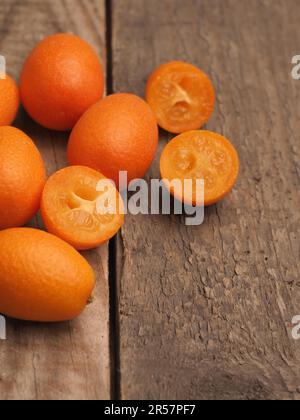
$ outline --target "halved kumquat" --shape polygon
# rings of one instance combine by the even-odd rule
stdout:
[[[206,74],[198,68],[188,63],[178,61],[174,61],[160,66],[150,77],[147,84],[146,93],[146,99],[152,109],[157,117],[158,125],[165,130],[175,134],[179,134],[186,131],[199,129],[207,122],[213,113],[215,101],[215,92],[212,83]]]
[[[42,198],[41,211],[43,220],[48,231],[69,243],[78,250],[85,250],[94,248],[106,242],[114,236],[119,230],[123,224],[124,220],[124,207],[122,199],[119,193],[112,182],[96,171],[87,167],[77,166],[72,166],[63,169],[51,176],[46,184]]]
[[[74,128],[71,134],[68,145],[68,160],[71,165],[81,165],[93,168],[115,182],[118,187],[123,188],[119,183],[120,172],[127,171],[128,182],[138,178],[143,178],[154,160],[158,144],[158,128],[155,116],[149,106],[145,101],[133,94],[120,93],[111,95],[100,101],[93,106],[83,115]]]
[[[232,144],[224,137],[216,133],[205,131],[191,131],[180,135],[173,139],[165,148],[162,154],[160,163],[161,175],[171,193],[179,200],[187,204],[202,205],[208,206],[216,203],[223,199],[232,189],[237,181],[239,170],[239,158],[236,150]],[[196,180],[204,180],[204,203],[199,201],[196,188]],[[192,189],[189,190],[184,188],[184,181],[192,179]],[[177,184],[173,181],[182,181]]]

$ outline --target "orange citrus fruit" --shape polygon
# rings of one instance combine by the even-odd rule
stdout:
[[[216,203],[224,198],[232,189],[237,181],[239,170],[239,157],[233,145],[224,137],[216,133],[205,131],[190,131],[182,134],[173,139],[164,149],[161,158],[160,165],[162,177],[173,195],[178,199],[188,204],[209,206]],[[199,201],[196,186],[196,180],[204,180],[204,203]],[[191,180],[192,189],[184,188],[184,181]],[[180,182],[178,184],[174,183],[175,179]]]
[[[31,139],[21,131],[13,127],[0,127],[0,229],[23,226],[32,218],[39,209],[41,197],[46,178],[45,166],[41,156],[38,150]]]
[[[67,321],[77,317],[84,309],[93,290],[95,283],[95,277],[92,269],[85,259],[72,247],[60,239],[48,233],[39,230],[26,228],[14,228],[0,232],[0,313],[10,317],[28,321],[49,322]]]
[[[207,122],[213,113],[215,101],[215,94],[213,86],[207,75],[200,69],[188,63],[178,61],[174,61],[161,66],[153,72],[148,81],[146,91],[146,99],[156,116],[159,126],[167,131],[177,134],[187,131],[199,129]]]
[[[155,117],[148,104],[140,98],[131,94],[114,94],[97,103],[84,114],[72,131],[68,147],[68,156],[70,164],[88,166],[98,171],[119,185],[119,171],[127,171],[129,182],[134,179],[143,177],[149,168],[154,158],[158,143],[158,129]]]
[[[0,126],[8,126],[12,124],[16,117],[19,108],[20,102],[20,98],[19,91],[18,87],[16,83],[10,76],[7,76],[3,79],[0,78]]]
[[[110,181],[97,171],[86,167],[74,166],[60,170],[50,177],[46,184],[42,198],[41,210],[43,219],[47,230],[69,243],[79,250],[84,250],[94,248],[107,241],[115,235],[121,227],[124,221],[124,208],[122,198],[117,190]]]
[[[104,90],[104,76],[102,66],[96,53],[90,45],[79,37],[69,34],[57,34],[46,38],[32,51],[25,63],[22,72],[20,82],[21,99],[26,110],[32,118],[46,128],[63,131],[72,129],[75,124],[84,112],[92,105],[102,98]]]

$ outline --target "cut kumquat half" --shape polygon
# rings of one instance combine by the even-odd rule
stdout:
[[[213,113],[215,101],[215,92],[212,83],[207,75],[200,69],[190,64],[183,62],[175,61],[160,66],[150,77],[147,84],[146,93],[146,99],[156,116],[159,126],[167,131],[175,134],[179,134],[187,131],[201,129],[207,122]]]
[[[119,193],[112,182],[95,170],[86,167],[78,166],[72,166],[63,169],[51,176],[47,182],[42,196],[41,211],[43,220],[48,231],[69,243],[78,250],[85,250],[94,248],[104,243],[113,237],[119,230],[124,222],[124,205],[121,197]]]
[[[200,205],[208,206],[216,203],[223,199],[233,188],[237,180],[239,171],[239,158],[236,150],[232,144],[224,137],[216,133],[205,131],[191,131],[180,135],[175,138],[167,145],[163,151],[160,162],[161,175],[167,187],[175,198],[187,204]],[[197,188],[197,180],[204,180],[204,199],[202,194],[202,201]],[[184,185],[187,180],[191,180],[192,189],[185,189]]]

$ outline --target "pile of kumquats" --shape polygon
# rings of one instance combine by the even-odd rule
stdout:
[[[147,84],[146,101],[132,94],[115,94],[104,98],[104,75],[102,66],[93,48],[79,37],[69,34],[56,34],[41,41],[29,55],[22,69],[19,87],[9,75],[0,79],[0,313],[10,317],[31,321],[52,322],[71,320],[83,311],[95,287],[95,275],[89,264],[78,251],[92,249],[106,242],[116,234],[123,224],[122,198],[118,191],[119,173],[126,170],[129,182],[143,177],[150,167],[156,154],[159,136],[158,126],[177,135],[164,149],[160,160],[161,176],[169,186],[174,179],[204,180],[204,202],[200,203],[194,192],[186,194],[172,185],[169,192],[182,202],[194,205],[211,205],[224,198],[235,185],[239,170],[239,158],[233,145],[221,135],[207,131],[197,131],[208,121],[214,110],[215,94],[212,83],[204,72],[190,64],[176,61],[165,64],[154,71]],[[45,167],[41,154],[31,139],[23,132],[11,126],[18,112],[20,101],[33,120],[49,130],[71,131],[67,153],[70,166],[58,171],[47,179]],[[46,231],[24,227],[40,209]],[[99,186],[100,181],[106,182],[105,197],[99,210]],[[103,211],[113,204],[115,212]]]

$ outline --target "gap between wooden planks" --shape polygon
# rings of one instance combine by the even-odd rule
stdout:
[[[0,341],[0,400],[54,400],[77,399],[81,400],[98,399],[109,399],[111,394],[109,340],[109,301],[108,278],[108,246],[103,246],[97,250],[84,254],[92,265],[97,275],[97,285],[93,302],[79,319],[68,323],[56,325],[40,325],[8,320],[7,329],[7,341]],[[105,66],[106,56],[105,19],[105,0],[25,0],[21,2],[16,0],[0,0],[0,52],[7,57],[8,70],[14,77],[18,78],[24,59],[37,42],[49,34],[60,32],[72,32],[82,37],[95,46]],[[49,175],[66,165],[66,147],[68,135],[44,130],[29,119],[24,112],[21,112],[15,125],[31,136],[43,154]],[[31,225],[42,226],[38,217]]]

